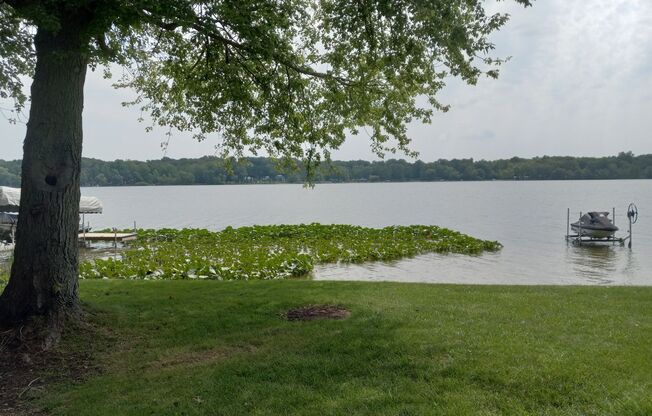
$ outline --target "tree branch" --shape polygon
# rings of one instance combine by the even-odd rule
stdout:
[[[197,21],[191,22],[183,22],[179,21],[165,22],[156,19],[150,11],[144,9],[140,14],[150,23],[166,31],[172,31],[178,28],[183,27],[196,30],[196,31],[209,37],[221,43],[226,46],[230,46],[236,49],[252,55],[256,55],[260,52],[244,44],[228,38],[216,32],[210,26]],[[359,84],[347,78],[336,76],[332,74],[318,71],[313,68],[296,64],[276,53],[272,52],[270,56],[272,60],[300,74],[315,78],[336,81],[339,85],[350,86]]]
[[[4,3],[8,5],[17,10],[23,9],[37,5],[41,3],[40,0],[0,0],[0,4]]]
[[[343,85],[352,85],[356,83],[346,78],[335,76],[331,74],[317,71],[310,67],[302,66],[293,63],[277,54],[272,53],[271,58],[280,64],[298,73],[308,76],[316,78],[333,80]],[[196,30],[220,42],[251,54],[256,54],[255,50],[241,43],[232,40],[212,31],[206,32],[206,28],[198,24],[193,24],[191,27]]]
[[[106,38],[104,33],[103,33],[97,37],[96,40],[97,45],[101,52],[108,58],[113,58],[117,56],[117,52],[112,48],[108,46],[106,42]]]

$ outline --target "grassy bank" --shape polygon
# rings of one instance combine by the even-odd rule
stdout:
[[[60,384],[38,394],[36,400],[55,415],[359,415],[652,415],[652,313],[652,288],[451,286],[439,285],[297,281],[251,281],[247,282],[90,280],[81,282],[81,293],[99,323],[110,335],[112,347],[96,355],[105,371],[81,383]],[[290,308],[310,304],[333,304],[345,307],[352,313],[348,319],[287,322],[281,315]]]

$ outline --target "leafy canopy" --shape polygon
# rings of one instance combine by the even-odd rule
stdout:
[[[378,153],[400,150],[410,154],[406,124],[413,120],[429,123],[433,109],[446,111],[448,107],[438,102],[436,95],[450,76],[458,77],[473,85],[483,73],[494,78],[503,60],[490,57],[493,46],[487,37],[507,22],[507,14],[487,15],[481,0],[236,0],[193,1],[187,0],[0,0],[0,95],[14,97],[17,109],[25,103],[20,76],[30,75],[34,65],[33,38],[35,28],[55,32],[72,28],[82,31],[83,48],[93,66],[125,68],[117,86],[134,89],[138,94],[132,104],[149,113],[154,123],[193,133],[199,140],[212,133],[220,134],[222,150],[236,155],[263,150],[269,154],[318,162],[344,141],[346,133],[364,129],[370,136],[372,147]],[[418,97],[427,97],[430,106],[418,106]],[[515,0],[527,7],[531,0]]]

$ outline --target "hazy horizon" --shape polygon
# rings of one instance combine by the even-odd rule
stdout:
[[[446,159],[442,158],[433,160],[425,160],[421,158],[411,158],[401,154],[389,155],[382,159],[369,160],[365,159],[332,159],[331,162],[354,162],[359,161],[376,162],[380,162],[392,160],[404,160],[410,163],[414,163],[418,161],[429,163],[437,162],[439,160],[445,160],[449,161],[454,160],[471,159],[476,162],[479,161],[485,161],[492,162],[502,160],[509,160],[513,158],[518,158],[527,160],[531,159],[548,157],[552,157],[590,158],[597,158],[616,157],[621,153],[627,153],[632,151],[624,150],[614,154],[597,156],[569,155],[541,155],[529,157],[524,157],[514,156],[494,159],[476,158],[471,157],[461,158],[452,158]],[[125,158],[121,158],[109,160],[95,157],[84,156],[83,158],[98,160],[105,162],[126,161],[146,162],[151,161],[157,161],[165,159],[173,160],[192,159],[199,159],[205,157],[220,157],[215,155],[207,155],[192,157],[178,157],[162,156],[158,158],[143,159]],[[0,161],[6,162],[20,160],[22,158],[6,159],[0,158]],[[647,153],[637,154],[632,152],[634,157],[651,155],[652,153]],[[260,156],[245,156],[245,158],[266,158],[267,156],[258,155]]]

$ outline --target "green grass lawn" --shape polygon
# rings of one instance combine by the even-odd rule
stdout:
[[[445,285],[298,281],[103,281],[81,281],[81,297],[95,313],[93,319],[110,332],[111,347],[96,354],[105,371],[82,382],[54,385],[38,395],[35,401],[56,415],[548,415],[652,415],[652,288],[455,286]],[[325,303],[344,306],[352,312],[349,319],[288,322],[280,315],[290,307]]]

